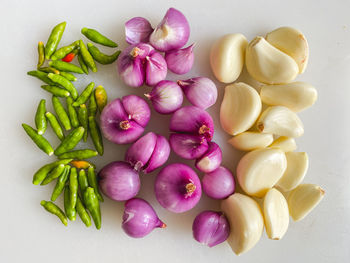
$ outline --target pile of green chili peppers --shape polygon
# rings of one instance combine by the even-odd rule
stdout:
[[[95,61],[104,65],[113,63],[119,57],[120,49],[111,55],[102,54],[97,47],[90,43],[86,46],[82,40],[78,40],[69,45],[57,49],[67,23],[63,22],[53,28],[45,46],[43,42],[38,42],[38,59],[37,70],[26,73],[43,81],[47,85],[42,85],[41,88],[51,93],[54,113],[46,111],[46,100],[43,99],[39,102],[35,116],[35,129],[26,124],[21,124],[26,133],[41,150],[50,156],[54,154],[60,160],[44,165],[34,174],[33,184],[45,185],[57,180],[50,201],[43,200],[40,204],[49,212],[55,215],[67,226],[68,219],[75,222],[77,213],[88,228],[91,224],[91,216],[98,230],[101,226],[101,215],[99,202],[103,202],[103,198],[99,190],[94,165],[85,160],[103,154],[104,149],[101,133],[96,119],[97,111],[101,113],[107,102],[107,95],[103,86],[97,86],[92,82],[79,94],[73,83],[77,79],[72,73],[82,74],[97,71]],[[102,45],[114,48],[118,45],[94,29],[83,28],[81,31],[89,40]],[[49,124],[61,143],[54,149],[44,135]],[[86,143],[89,133],[95,149],[74,149],[82,139]],[[60,195],[64,191],[64,211],[53,203]],[[73,59],[77,54],[79,66],[63,60],[68,56]],[[61,101],[62,97],[66,102],[66,108]]]

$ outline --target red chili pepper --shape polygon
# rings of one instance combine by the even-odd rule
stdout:
[[[75,53],[70,53],[68,54],[61,60],[67,62],[71,62],[74,58],[75,57]]]

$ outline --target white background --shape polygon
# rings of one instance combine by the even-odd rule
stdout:
[[[187,1],[106,1],[102,0],[68,1],[36,1],[2,0],[0,10],[0,33],[1,115],[0,138],[1,148],[0,229],[0,262],[12,262],[221,262],[348,262],[350,255],[350,161],[349,119],[350,79],[350,1],[307,1],[303,0],[283,1],[215,1],[209,0]],[[268,240],[265,233],[254,249],[238,257],[233,254],[226,242],[210,249],[194,241],[191,230],[192,222],[196,214],[205,209],[219,209],[219,202],[211,200],[204,195],[196,208],[184,214],[173,214],[161,208],[154,197],[153,184],[156,173],[142,176],[142,188],[138,196],[149,200],[169,228],[156,230],[143,239],[132,239],[125,235],[120,226],[124,205],[107,199],[102,205],[102,228],[99,232],[92,226],[88,230],[79,219],[65,227],[54,216],[47,213],[39,204],[42,199],[49,199],[54,184],[44,187],[31,185],[32,175],[38,168],[52,160],[35,147],[19,125],[24,122],[34,126],[34,116],[37,104],[42,97],[47,99],[48,109],[52,110],[49,94],[40,89],[38,80],[28,76],[26,72],[35,68],[37,61],[36,45],[38,41],[46,41],[52,27],[62,21],[67,21],[67,27],[60,45],[68,44],[82,36],[79,31],[83,26],[96,28],[125,47],[123,23],[134,16],[142,16],[148,18],[154,26],[160,21],[168,8],[173,6],[181,10],[189,20],[191,28],[190,42],[196,42],[196,61],[192,70],[186,77],[202,75],[213,78],[208,61],[208,53],[214,40],[224,34],[241,32],[250,40],[257,35],[263,35],[280,26],[288,25],[300,29],[307,37],[310,47],[309,65],[305,73],[297,79],[312,83],[318,90],[319,98],[315,106],[300,114],[305,126],[305,135],[297,140],[298,150],[308,152],[310,159],[310,168],[305,181],[321,185],[327,191],[324,200],[306,219],[298,223],[291,222],[287,235],[280,241]],[[114,65],[99,66],[99,73],[80,76],[76,86],[81,90],[91,80],[106,87],[110,99],[133,93],[141,95],[150,89],[145,87],[135,89],[126,87],[119,79]],[[241,154],[226,143],[229,138],[220,128],[218,120],[219,107],[222,99],[224,85],[217,83],[219,92],[218,103],[209,110],[215,120],[216,132],[214,139],[222,147],[224,154],[224,164],[233,171]],[[105,155],[94,160],[99,168],[111,161],[122,159],[127,146],[118,146],[105,141]],[[154,113],[147,129],[167,135],[169,117]],[[48,137],[56,146],[58,141],[49,129]],[[169,162],[181,160],[173,156]],[[172,74],[169,79],[177,79]],[[112,50],[103,49],[106,53]]]

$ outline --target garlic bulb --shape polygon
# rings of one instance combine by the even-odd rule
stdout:
[[[276,184],[282,176],[286,170],[287,164],[286,158],[284,152],[278,149],[265,148],[267,149],[260,149],[252,151],[244,155],[239,162],[237,168],[237,177],[239,184],[244,191],[248,194],[260,198],[264,196],[266,192]]]
[[[221,105],[220,112],[220,122],[222,127],[227,133],[232,135],[236,135],[243,132],[247,130],[254,124],[258,117],[261,111],[262,104],[258,92],[253,88],[245,83],[239,82],[226,86],[225,91],[224,97]]]
[[[272,45],[290,56],[295,60],[298,65],[300,74],[304,72],[308,62],[309,54],[309,49],[307,41],[305,37],[299,30],[289,27],[281,27],[271,32],[266,35],[266,40]]]
[[[249,151],[262,148],[265,148],[273,142],[273,135],[271,134],[266,133],[254,132],[247,131],[239,134],[230,139],[228,142],[229,143],[237,149],[244,151]]]
[[[299,73],[299,69],[297,64],[292,57],[284,53],[267,42],[264,38],[260,37],[256,37],[251,41],[246,49],[246,66],[249,73],[253,78],[260,82],[268,84],[279,84],[288,83],[294,80]]]
[[[257,202],[253,199],[245,195],[239,193],[235,193],[222,201],[221,204],[221,208],[228,220],[230,225],[231,231],[229,236],[227,240],[233,251],[238,255],[239,255],[251,249],[260,239],[263,231],[264,225],[263,214],[262,216],[261,210]]]

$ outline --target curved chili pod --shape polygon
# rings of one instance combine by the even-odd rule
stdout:
[[[57,166],[51,171],[50,172],[42,182],[41,185],[46,185],[52,181],[57,178],[64,172],[65,166],[64,164],[60,164]]]
[[[38,59],[37,68],[40,68],[43,64],[45,61],[45,52],[44,45],[42,41],[38,42]]]
[[[84,28],[81,29],[81,33],[87,37],[90,40],[94,42],[105,46],[112,47],[118,47],[118,44],[106,37],[100,33],[96,30],[92,29],[89,29],[84,27]]]
[[[97,197],[93,188],[89,187],[87,187],[83,194],[84,200],[84,202],[92,217],[94,222],[97,229],[100,229],[101,227],[101,214],[99,202]]]
[[[60,88],[56,86],[46,85],[42,85],[41,88],[47,91],[56,96],[61,97],[69,97],[70,95],[70,93],[65,89]]]
[[[73,74],[66,72],[63,71],[59,73],[60,75],[64,77],[70,81],[76,81],[77,79]]]
[[[87,227],[90,227],[91,225],[91,219],[82,202],[78,194],[77,198],[76,209],[78,213],[79,216],[83,222]]]
[[[45,116],[46,110],[46,101],[43,99],[39,102],[35,116],[35,122],[38,134],[42,135],[43,134],[44,134],[47,128],[47,121]]]
[[[58,74],[56,74],[50,73],[46,76],[54,82],[54,86],[56,82],[58,84],[70,92],[71,95],[74,100],[78,97],[78,93],[75,87],[69,80],[62,76]]]
[[[54,96],[52,96],[52,101],[53,107],[59,119],[63,125],[66,130],[70,130],[71,129],[71,125],[70,120],[66,111],[63,106],[58,97]]]
[[[95,117],[96,115],[97,109],[97,105],[95,95],[95,91],[93,91],[90,96],[88,107],[88,116],[92,116]]]
[[[95,84],[94,82],[90,82],[87,86],[79,96],[73,104],[74,107],[78,106],[85,103],[89,98],[94,88]]]
[[[81,127],[76,128],[66,137],[64,139],[54,152],[56,156],[60,155],[64,153],[74,149],[75,146],[79,143],[82,138],[84,134],[85,129],[84,128],[80,126]]]
[[[70,206],[74,208],[76,207],[77,198],[78,194],[78,190],[79,186],[78,181],[78,176],[77,171],[75,167],[72,167],[70,173],[69,181],[70,199]]]
[[[79,43],[80,49],[80,54],[81,54],[83,59],[86,64],[93,72],[97,72],[97,68],[95,63],[92,57],[87,48],[81,39]]]
[[[70,170],[70,166],[68,165],[66,165],[64,169],[64,172],[60,175],[58,179],[55,187],[51,196],[51,201],[55,201],[57,198],[62,192],[69,177]]]
[[[85,104],[81,104],[78,110],[78,118],[80,123],[83,128],[84,126],[85,132],[84,131],[83,141],[85,142],[87,141],[88,133],[88,114],[87,109]]]
[[[78,119],[78,115],[75,108],[72,106],[73,102],[73,99],[71,97],[67,97],[66,100],[67,105],[68,113],[70,119],[71,125],[75,128],[77,128],[80,124]]]
[[[72,205],[71,207],[70,196],[70,190],[68,186],[65,186],[64,189],[64,207],[65,213],[70,221],[75,221],[76,219],[76,211],[74,207]]]
[[[94,167],[95,169],[95,165],[85,160],[74,160],[70,162],[71,165],[78,169],[88,169],[90,167]]]
[[[55,61],[50,61],[49,64],[50,66],[55,68],[61,71],[70,72],[78,73],[79,74],[83,74],[84,72],[81,68],[75,65],[74,64],[59,60],[53,60]]]
[[[58,206],[53,203],[49,201],[42,200],[40,203],[45,209],[47,211],[57,216],[66,227],[68,223],[67,221],[67,218],[64,213]]]
[[[71,162],[74,159],[66,159],[62,160],[59,160],[52,163],[47,164],[42,167],[35,173],[33,177],[33,181],[32,181],[34,185],[38,185],[39,184],[45,179],[49,172],[57,166],[61,164],[63,164],[65,165]]]
[[[87,44],[88,50],[94,59],[94,60],[103,65],[111,64],[112,63],[117,60],[118,57],[121,52],[120,50],[117,51],[111,55],[108,55],[101,52],[97,47],[90,43]]]
[[[88,119],[88,126],[93,143],[95,147],[95,148],[99,154],[99,155],[103,155],[104,150],[103,141],[101,134],[101,132],[93,116],[89,116]]]
[[[50,156],[54,153],[53,150],[53,149],[49,142],[41,135],[37,133],[37,131],[30,126],[26,124],[23,123],[22,126],[25,131],[27,134],[40,149]]]
[[[66,22],[62,22],[54,27],[52,30],[47,42],[45,46],[45,57],[46,59],[50,59],[51,56],[55,51],[60,41],[66,26]]]
[[[45,115],[49,122],[53,130],[56,135],[61,141],[65,138],[62,127],[60,125],[55,115],[54,115],[50,112],[46,112],[46,114]]]
[[[83,195],[85,191],[89,186],[88,181],[85,170],[83,169],[82,168],[79,172],[78,178],[79,186],[81,192]]]
[[[38,68],[38,70],[43,72],[48,73],[60,74],[60,71],[52,67],[40,67],[42,68]]]
[[[63,154],[58,156],[59,159],[73,158],[76,159],[86,159],[94,157],[98,155],[98,152],[90,149],[84,149],[82,150],[77,150],[64,153]]]
[[[27,75],[33,76],[39,79],[48,84],[53,86],[57,84],[49,78],[47,73],[37,70],[33,70],[35,71],[31,71],[27,72]]]
[[[84,72],[86,74],[90,73],[89,72],[88,68],[82,57],[81,52],[79,52],[78,55],[78,61],[80,66]]]
[[[107,100],[108,100],[107,94],[103,86],[101,85],[100,85],[96,87],[95,92],[95,97],[98,108],[100,113],[101,113],[104,108],[107,104]]]

